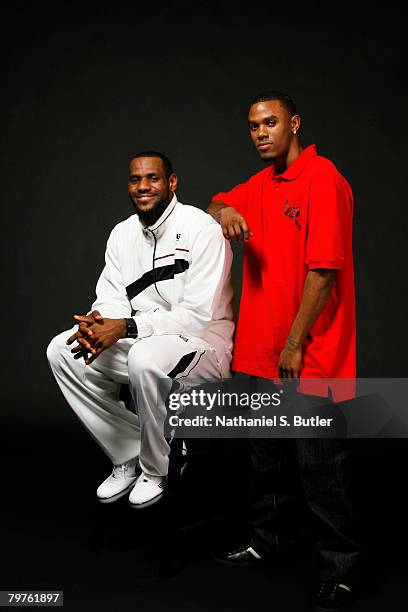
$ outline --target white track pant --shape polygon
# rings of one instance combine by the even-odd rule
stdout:
[[[116,466],[139,455],[140,465],[145,473],[163,476],[167,474],[169,446],[164,436],[164,423],[167,415],[165,401],[172,385],[172,379],[182,378],[184,382],[195,383],[215,381],[229,376],[230,357],[228,353],[219,354],[206,342],[198,338],[183,338],[176,335],[154,336],[137,341],[129,339],[120,340],[112,347],[102,352],[92,364],[87,366],[82,359],[75,360],[66,341],[78,328],[74,328],[60,334],[53,339],[47,349],[47,356],[53,373],[59,386],[67,401],[85,427]],[[119,398],[121,384],[128,384],[137,411],[137,415],[128,410]]]

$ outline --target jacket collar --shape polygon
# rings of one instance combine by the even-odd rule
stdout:
[[[277,174],[274,167],[272,167],[272,178],[277,179],[277,178],[288,181],[296,179],[300,174],[311,159],[317,156],[317,152],[316,145],[312,144],[305,148],[302,152],[283,173]]]
[[[158,220],[152,225],[146,227],[139,218],[139,223],[142,230],[146,237],[146,230],[150,230],[148,233],[150,236],[153,231],[157,238],[159,234],[161,235],[165,228],[173,218],[176,207],[179,206],[179,203],[175,194],[174,194],[172,199]]]

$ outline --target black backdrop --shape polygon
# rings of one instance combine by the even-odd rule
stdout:
[[[128,558],[129,576],[122,563],[124,551],[120,551],[120,572],[116,573],[115,554],[92,558],[80,543],[97,480],[105,477],[109,467],[65,404],[48,370],[44,352],[51,337],[71,324],[72,313],[86,310],[93,299],[96,279],[102,267],[105,242],[111,226],[131,213],[127,192],[127,161],[133,152],[147,148],[160,149],[171,157],[180,179],[180,201],[205,207],[212,193],[234,185],[263,167],[246,133],[245,116],[248,101],[262,89],[280,89],[293,95],[303,119],[301,137],[303,144],[316,143],[320,152],[333,160],[352,185],[356,203],[354,248],[355,254],[358,323],[358,375],[406,377],[406,178],[404,153],[406,108],[404,15],[392,4],[305,1],[302,5],[253,1],[242,7],[236,2],[136,2],[131,3],[57,2],[52,6],[19,0],[2,13],[3,114],[2,223],[2,390],[0,424],[5,435],[2,446],[4,457],[3,489],[9,502],[2,521],[6,570],[3,588],[66,588],[68,597],[94,597],[105,581],[117,600],[134,580],[134,550]],[[384,440],[358,445],[356,472],[363,537],[372,560],[369,579],[371,587],[388,581],[387,602],[406,596],[406,527],[405,479],[400,476],[406,461],[406,440]],[[153,585],[146,598],[173,602],[177,590],[188,604],[188,584],[182,579],[173,588]],[[228,607],[248,605],[236,580],[228,593]],[[139,564],[140,580],[152,580],[145,558]],[[234,268],[236,283],[240,286],[240,248],[236,248]],[[191,604],[197,606],[197,579],[191,574]],[[282,578],[282,599],[288,598],[285,579],[294,584],[292,577]],[[270,581],[265,572],[264,598],[270,598]],[[128,520],[119,506],[117,523]],[[242,474],[238,466],[235,476],[239,491]],[[95,605],[103,608],[103,595]]]
[[[166,5],[142,2],[108,4],[60,2],[47,9],[39,3],[15,2],[2,24],[6,66],[3,122],[7,129],[2,182],[3,337],[3,417],[12,419],[17,409],[19,422],[62,417],[56,412],[50,418],[50,407],[58,394],[48,370],[44,354],[49,338],[70,325],[72,313],[86,310],[93,299],[95,282],[103,264],[104,245],[111,226],[131,213],[127,195],[127,161],[132,152],[146,148],[160,149],[171,157],[181,181],[178,195],[182,202],[205,207],[212,193],[240,182],[263,166],[249,140],[244,119],[248,102],[258,91],[271,88],[287,91],[296,101],[302,117],[301,139],[304,145],[316,143],[320,152],[333,160],[352,185],[356,203],[354,248],[355,252],[358,319],[358,364],[360,376],[405,376],[405,318],[406,178],[403,152],[406,99],[403,21],[394,6],[314,2],[284,6],[255,0],[238,8],[232,1],[184,3],[177,0]],[[234,266],[238,288],[241,254],[238,247]]]

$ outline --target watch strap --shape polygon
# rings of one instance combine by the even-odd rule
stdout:
[[[137,325],[134,319],[132,318],[125,318],[126,328],[126,338],[137,338],[138,334],[138,330]]]

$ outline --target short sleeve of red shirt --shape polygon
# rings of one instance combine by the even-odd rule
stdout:
[[[228,192],[220,192],[213,196],[211,202],[221,202],[233,207],[240,213],[244,216],[247,209],[248,203],[248,182],[246,182],[236,186]]]
[[[351,190],[347,182],[330,162],[326,161],[320,165],[312,179],[310,189],[308,219],[308,233],[306,247],[306,263],[309,269],[325,268],[341,270],[343,266],[348,235],[350,231],[352,214],[353,202]]]

